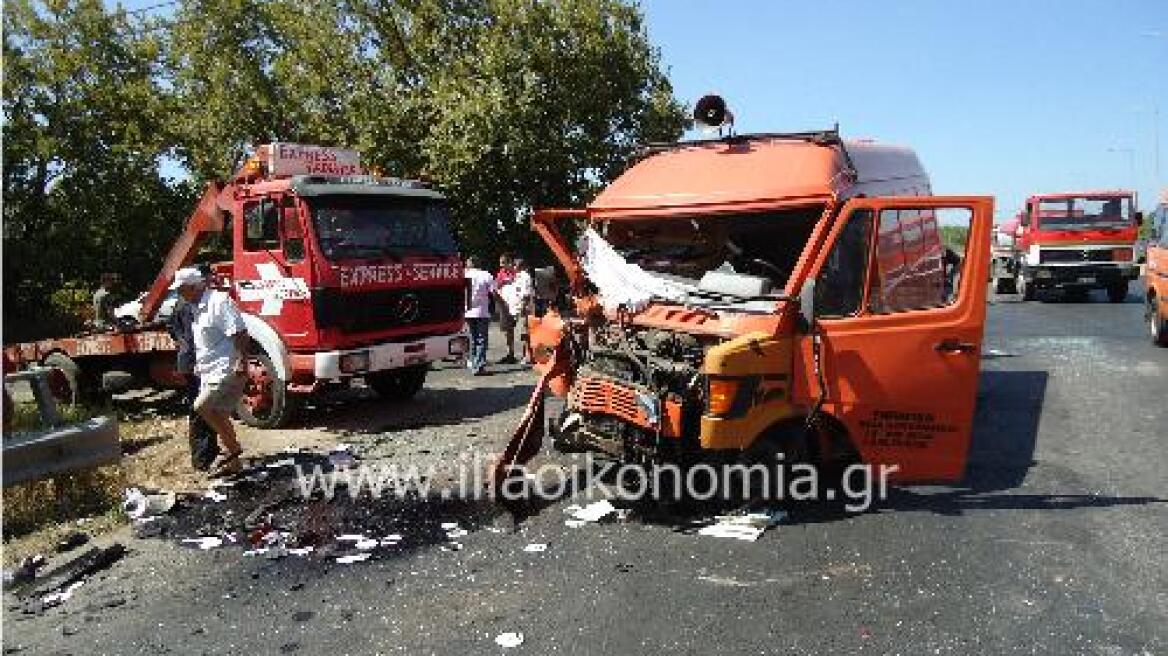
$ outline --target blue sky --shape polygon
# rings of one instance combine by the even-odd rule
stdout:
[[[865,137],[913,146],[931,175],[935,194],[994,194],[999,219],[1010,216],[1029,193],[1087,188],[1136,188],[1142,207],[1151,207],[1168,177],[1168,0],[1099,0],[841,1],[794,2],[755,0],[748,1],[642,0],[650,37],[660,48],[677,96],[690,104],[709,91],[724,95],[734,113],[738,132],[802,130],[829,127],[837,120],[845,137]],[[1154,177],[1153,124],[1159,123],[1160,176]]]

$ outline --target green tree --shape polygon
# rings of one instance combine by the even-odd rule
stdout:
[[[169,140],[168,127],[173,106],[160,83],[160,44],[154,22],[119,11],[107,11],[99,0],[52,0],[41,4],[23,0],[6,0],[4,7],[3,174],[5,337],[12,341],[39,331],[65,328],[49,300],[54,292],[67,286],[93,289],[102,270],[119,271],[130,288],[140,288],[155,274],[158,260],[179,228],[192,196],[186,186],[160,177],[159,166]]]
[[[348,145],[361,149],[369,163],[390,174],[431,177],[453,198],[457,226],[466,250],[492,255],[504,247],[536,250],[526,223],[532,207],[583,203],[619,170],[638,144],[677,137],[684,117],[645,32],[638,8],[617,0],[538,2],[531,0],[306,0],[189,0],[179,10],[169,55],[178,102],[184,109],[179,127],[182,157],[200,177],[222,176],[248,143],[281,140]]]

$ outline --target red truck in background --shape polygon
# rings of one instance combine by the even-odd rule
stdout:
[[[228,183],[210,182],[148,292],[139,300],[137,321],[121,321],[115,330],[6,346],[5,355],[24,366],[37,363],[62,369],[69,379],[73,401],[112,387],[111,380],[146,382],[165,387],[182,384],[174,369],[175,346],[166,329],[164,308],[174,271],[193,262],[202,244],[213,234],[229,236],[232,260],[211,264],[216,285],[228,289],[240,307],[253,342],[248,385],[237,413],[249,426],[278,428],[291,418],[303,397],[333,383],[346,383],[359,376],[382,397],[411,398],[423,385],[430,362],[463,355],[468,344],[463,328],[463,267],[449,226],[446,198],[424,182],[366,175],[357,151],[283,143],[260,146]]]
[[[1013,230],[1012,255],[995,259],[992,276],[998,293],[1016,292],[1026,300],[1034,300],[1040,292],[1058,290],[1082,296],[1093,289],[1104,289],[1112,303],[1124,302],[1128,294],[1129,283],[1141,274],[1135,258],[1135,249],[1142,217],[1136,209],[1135,193],[1130,191],[1091,191],[1032,195],[1015,219],[999,227],[997,237],[1006,242],[1003,230]]]

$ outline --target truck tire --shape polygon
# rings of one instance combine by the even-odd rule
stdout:
[[[59,352],[54,352],[45,357],[42,362],[43,366],[58,369],[63,375],[66,384],[57,396],[57,400],[66,406],[70,407],[92,403],[100,399],[98,380],[92,373],[83,371],[79,364],[65,353]]]
[[[1021,296],[1023,301],[1033,301],[1036,297],[1036,291],[1032,283],[1030,283],[1020,272],[1015,279],[1015,288],[1017,293]]]
[[[994,279],[994,292],[997,294],[1009,294],[1016,293],[1016,282],[1014,278],[1010,277],[998,277]]]
[[[1158,309],[1158,302],[1155,296],[1149,296],[1147,303],[1146,316],[1153,343],[1162,347],[1168,347],[1168,318],[1161,315]]]
[[[401,369],[371,373],[365,376],[366,383],[381,397],[390,400],[408,400],[412,398],[421,390],[424,385],[429,365],[415,365]]]
[[[248,426],[265,429],[284,427],[295,415],[299,406],[299,398],[288,391],[286,381],[280,379],[271,359],[265,351],[254,352],[249,358],[247,379],[244,392],[237,407],[237,416]]]
[[[1128,295],[1129,283],[1126,280],[1108,285],[1107,292],[1108,300],[1112,303],[1123,303],[1126,299]]]

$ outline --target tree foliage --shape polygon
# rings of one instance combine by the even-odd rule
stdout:
[[[275,140],[348,146],[362,150],[367,163],[390,175],[427,176],[451,196],[463,249],[491,257],[504,247],[539,254],[525,222],[534,207],[582,204],[618,171],[639,143],[677,138],[684,116],[645,32],[639,9],[621,0],[182,0],[170,15],[136,15],[104,8],[100,0],[5,0],[4,185],[6,329],[12,316],[41,312],[48,294],[70,281],[94,280],[101,269],[119,270],[131,284],[144,285],[190,209],[193,189],[207,179],[227,176],[249,146]],[[163,161],[177,162],[191,174],[180,183],[159,174]]]

